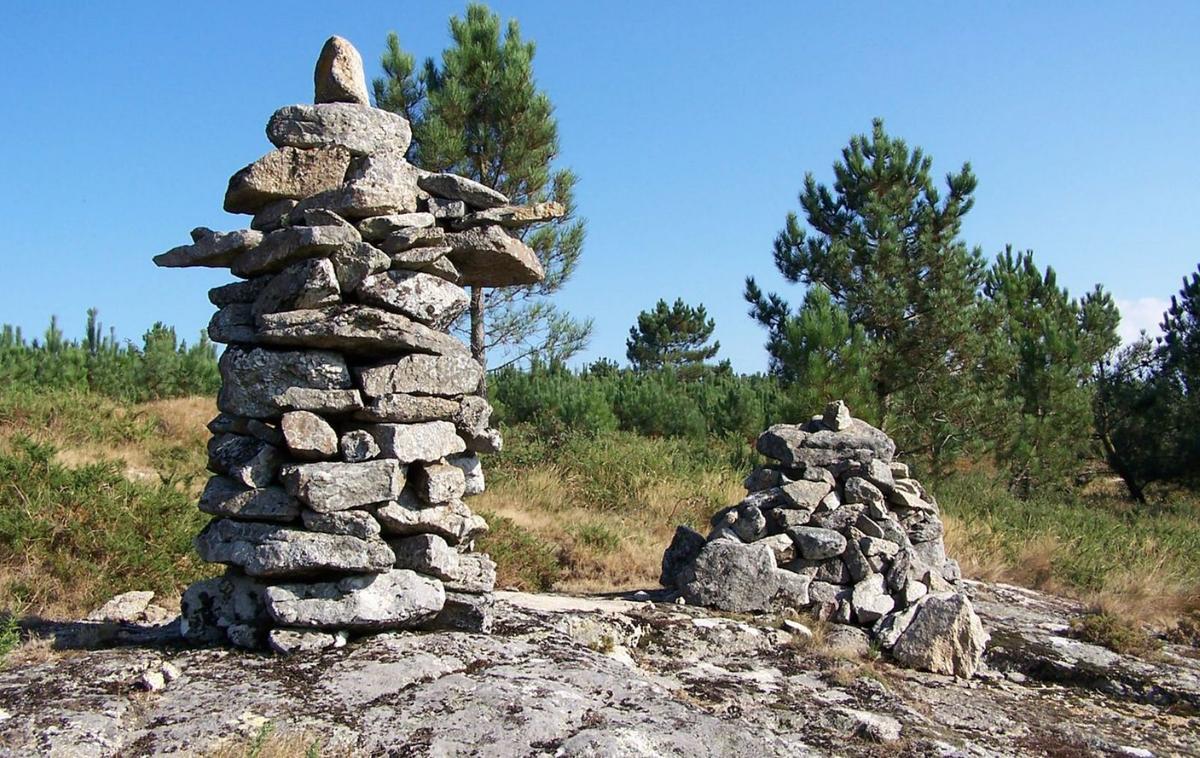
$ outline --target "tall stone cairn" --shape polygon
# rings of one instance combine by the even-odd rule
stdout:
[[[286,105],[271,116],[266,132],[275,149],[232,176],[224,200],[225,211],[254,215],[249,229],[229,232],[194,229],[191,242],[154,258],[159,267],[226,267],[239,279],[208,292],[217,311],[207,329],[212,340],[227,344],[219,363],[222,383],[208,447],[210,478],[198,507],[214,517],[194,542],[202,559],[227,566],[225,575],[189,586],[182,598],[184,634],[192,640],[292,652],[342,645],[351,633],[435,627],[489,632],[496,565],[473,544],[488,527],[463,501],[485,489],[479,454],[499,451],[502,438],[489,424],[491,406],[477,394],[484,371],[465,346],[446,332],[470,304],[463,285],[499,287],[539,282],[545,274],[535,253],[509,230],[559,217],[564,211],[556,202],[514,207],[501,193],[460,176],[422,171],[404,159],[412,134],[404,117],[369,106],[361,57],[347,41],[334,36],[323,47],[315,72],[315,104]]]
[[[758,437],[756,450],[776,463],[755,469],[744,482],[749,495],[738,504],[721,510],[711,519],[712,531],[706,536],[680,525],[663,558],[661,584],[677,590],[685,603],[736,612],[757,612],[790,608],[815,613],[820,619],[861,627],[899,663],[939,673],[969,677],[977,670],[987,637],[967,597],[958,590],[959,564],[946,556],[938,502],[910,473],[907,465],[893,460],[896,445],[885,433],[854,417],[840,400],[803,425],[775,424]]]

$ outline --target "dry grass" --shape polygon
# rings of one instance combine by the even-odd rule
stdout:
[[[324,746],[321,736],[305,730],[277,731],[273,722],[266,721],[253,734],[236,736],[225,740],[202,754],[209,758],[340,758],[354,755],[353,751],[339,747],[331,748]]]

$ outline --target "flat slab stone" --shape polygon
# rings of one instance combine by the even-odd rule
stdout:
[[[198,229],[194,234],[193,244],[176,247],[153,258],[155,265],[162,267],[201,267],[228,268],[239,255],[259,244],[263,238],[263,233],[252,230],[241,230],[230,232],[215,232],[205,229]]]
[[[376,422],[415,423],[437,420],[453,421],[460,411],[461,401],[457,399],[401,393],[392,393],[370,398],[364,408],[355,414],[355,418],[366,421]]]
[[[440,612],[445,602],[445,591],[441,581],[402,569],[396,569],[372,575],[347,577],[338,581],[307,584],[283,584],[266,588],[265,599],[267,610],[276,622],[291,627],[364,631],[411,628],[430,620]]]
[[[373,508],[373,513],[381,525],[385,536],[406,536],[422,534],[435,534],[452,545],[468,542],[486,533],[488,529],[485,519],[472,512],[461,500],[435,506],[430,506],[420,502],[406,493],[397,501],[389,502]]]
[[[240,170],[231,177],[224,200],[224,211],[231,213],[256,214],[269,204],[279,200],[294,199],[298,200],[340,186],[344,180],[350,164],[350,152],[341,146],[328,146],[314,149],[287,147],[276,149]]]
[[[277,230],[265,235],[259,244],[243,253],[233,260],[231,269],[235,275],[246,278],[281,271],[291,263],[306,258],[328,256],[340,248],[361,242],[361,237],[353,226],[327,226],[292,226]]]
[[[366,277],[357,290],[358,297],[362,302],[396,312],[437,329],[448,329],[469,307],[469,298],[463,289],[437,276],[420,272],[397,270]]]
[[[435,461],[445,456],[463,452],[466,448],[466,443],[458,434],[456,425],[445,421],[431,421],[417,424],[396,424],[388,423],[370,424],[362,427],[372,435],[380,449],[379,458],[395,459],[403,463],[419,461]],[[382,500],[391,498],[378,498]]]
[[[545,276],[544,269],[535,252],[523,242],[513,237],[497,226],[489,226],[446,235],[447,243],[451,248],[448,258],[458,270],[461,283],[465,285],[497,287],[531,284],[542,281]]]
[[[357,227],[365,240],[376,242],[380,241],[397,231],[408,229],[431,228],[435,223],[435,218],[431,213],[423,212],[410,212],[412,213],[393,214],[364,218],[358,222]]]
[[[210,478],[199,498],[198,506],[201,511],[212,515],[260,521],[291,523],[299,517],[300,505],[280,487],[249,488],[225,476],[215,476]]]
[[[272,277],[256,297],[250,309],[254,317],[269,313],[316,308],[338,304],[341,299],[341,289],[334,265],[329,259],[309,259],[290,265]]]
[[[288,493],[315,511],[322,513],[344,510],[395,499],[403,489],[405,482],[405,472],[396,460],[374,460],[359,463],[327,462],[283,466],[280,477]]]
[[[265,344],[334,349],[345,353],[378,354],[412,351],[450,356],[467,354],[467,348],[455,338],[399,314],[368,306],[343,304],[323,308],[264,314],[258,318],[257,337]]]
[[[383,541],[368,541],[349,536],[327,534],[268,524],[235,521],[230,519],[215,519],[196,537],[195,546],[202,560],[240,567],[249,577],[280,577],[313,575],[324,572],[379,572],[389,569],[394,562],[393,551]]]
[[[232,346],[223,353],[219,362],[222,384],[218,397],[218,407],[225,413],[252,418],[275,418],[286,410],[297,407],[316,411],[315,405],[326,407],[337,397],[351,409],[356,404],[344,395],[357,399],[347,365],[341,355],[332,352],[313,350],[275,350]]]
[[[267,138],[277,147],[313,148],[331,145],[342,146],[355,155],[365,155],[388,150],[404,153],[411,141],[411,129],[406,119],[394,113],[356,103],[324,103],[311,105],[292,105],[281,108],[272,115],[267,127]]]
[[[366,367],[357,367],[353,369],[358,384],[369,398],[376,398],[396,393],[406,393],[439,396],[456,396],[475,392],[478,388],[483,375],[483,369],[464,348],[457,351],[440,355],[406,355],[395,360]]]
[[[474,208],[485,209],[506,205],[509,201],[506,195],[470,179],[450,173],[437,173],[423,172],[417,181],[420,188],[437,197],[463,201]]]
[[[452,225],[457,229],[464,229],[476,226],[497,225],[507,228],[518,228],[559,218],[565,215],[566,210],[563,204],[556,202],[541,202],[528,205],[505,205],[470,213],[454,221]]]

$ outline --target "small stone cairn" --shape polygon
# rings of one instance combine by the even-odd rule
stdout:
[[[562,216],[559,203],[516,206],[490,188],[454,174],[425,172],[405,161],[412,134],[405,118],[369,105],[361,57],[348,42],[334,36],[324,46],[315,71],[315,104],[287,105],[270,116],[266,136],[276,148],[232,176],[223,202],[226,212],[254,214],[249,229],[230,232],[193,229],[192,242],[155,257],[157,266],[228,268],[239,280],[208,292],[218,310],[207,329],[212,340],[228,345],[219,362],[222,384],[208,449],[212,476],[199,499],[199,508],[214,517],[194,542],[203,560],[227,565],[225,575],[189,586],[182,598],[183,633],[192,640],[292,652],[343,645],[349,634],[408,628],[446,628],[489,632],[496,565],[473,544],[488,527],[462,500],[485,489],[479,454],[499,451],[502,439],[489,425],[490,405],[477,394],[484,372],[463,344],[446,332],[470,305],[463,285],[497,287],[539,282],[545,274],[534,252],[508,230]]]
[[[749,494],[742,502],[716,513],[708,537],[681,525],[663,557],[661,584],[678,590],[684,602],[734,612],[757,612],[790,608],[814,613],[821,619],[862,628],[899,663],[939,673],[970,677],[978,666],[987,637],[967,597],[957,591],[960,569],[945,553],[937,500],[911,475],[906,464],[894,461],[895,444],[885,433],[853,417],[840,400],[804,425],[775,424],[758,437],[756,450],[777,463],[757,468],[744,481]]]

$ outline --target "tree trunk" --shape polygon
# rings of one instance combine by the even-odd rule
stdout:
[[[471,290],[470,309],[471,337],[471,355],[484,369],[478,390],[478,395],[487,398],[487,388],[484,307],[484,295],[483,288],[479,286],[473,286]]]

